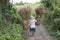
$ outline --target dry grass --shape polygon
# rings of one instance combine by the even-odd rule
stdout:
[[[37,19],[36,25],[39,25],[40,23],[41,18],[44,13],[44,7],[42,6],[40,6],[35,10],[36,14],[36,21]]]

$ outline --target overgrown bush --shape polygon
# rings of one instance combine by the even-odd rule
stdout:
[[[8,6],[6,2],[6,4],[2,3],[4,4],[1,4],[2,2],[0,4],[3,6],[5,6],[3,8],[5,7],[7,5],[6,11],[5,9],[3,9],[4,10],[0,9],[1,11],[0,12],[0,40],[25,40],[25,35],[23,29],[23,25],[21,21],[22,21],[21,17],[16,13],[16,9],[11,7],[14,6],[8,2],[10,1],[8,1],[4,0],[6,1],[3,0],[5,2],[5,1],[9,3],[9,4]],[[2,8],[1,5],[0,7],[1,9]],[[2,0],[1,0],[1,1],[2,1]]]
[[[60,5],[59,7],[60,3],[59,4],[60,1],[58,0],[48,0],[50,1],[46,0],[43,0],[42,2],[45,6],[47,9],[45,10],[47,10],[45,14],[43,19],[45,20],[43,20],[46,27],[50,33],[51,34],[57,37],[58,38],[60,37]],[[51,9],[52,9],[52,10],[51,11]],[[57,40],[58,40],[58,39],[57,39]]]
[[[21,25],[19,24],[8,24],[7,26],[7,24],[2,28],[0,28],[0,40],[25,40],[25,38],[23,33],[24,33]]]

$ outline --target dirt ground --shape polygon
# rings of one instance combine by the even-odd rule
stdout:
[[[41,24],[39,25],[41,26],[36,26],[36,32],[34,36],[32,37],[28,37],[28,39],[26,40],[54,40],[56,39],[52,39],[54,38],[48,34],[48,32],[45,27]]]

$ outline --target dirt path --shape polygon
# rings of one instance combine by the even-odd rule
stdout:
[[[39,26],[37,26],[35,35],[32,37],[30,37],[26,40],[53,40],[53,37],[49,35],[47,31],[43,25],[42,24]]]

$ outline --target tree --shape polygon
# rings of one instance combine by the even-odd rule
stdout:
[[[16,3],[16,5],[24,5],[23,1],[18,2],[20,3]]]
[[[0,0],[0,8],[1,12],[5,12],[10,6],[11,8],[11,6],[9,1],[11,0]]]

